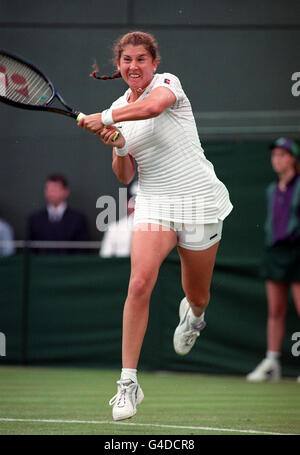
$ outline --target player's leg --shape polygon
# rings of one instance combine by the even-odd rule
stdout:
[[[182,286],[186,297],[181,301],[179,313],[180,315],[180,321],[174,333],[174,348],[177,353],[181,355],[185,355],[190,351],[201,331],[205,326],[204,317],[204,313],[210,299],[210,289],[212,276],[219,242],[204,250],[190,250],[179,246],[178,249],[181,261],[182,281]]]
[[[164,259],[176,245],[177,241],[177,237],[175,232],[171,230],[166,231],[156,225],[152,226],[143,224],[145,225],[137,225],[132,235],[131,254],[131,274],[130,278],[127,298],[124,306],[123,319],[122,360],[122,372],[120,381],[118,381],[118,393],[109,403],[114,406],[113,411],[113,419],[118,420],[125,419],[133,416],[136,412],[136,405],[142,401],[143,397],[143,393],[136,379],[136,370],[144,337],[146,330],[148,321],[150,297],[158,276],[159,269]]]
[[[285,331],[285,321],[288,302],[288,298],[289,284],[284,282],[268,280],[266,282],[266,291],[268,307],[267,334],[267,351],[266,356],[251,373],[247,374],[247,380],[254,382],[259,382],[267,380],[276,381],[280,380],[281,374],[280,362],[279,360],[281,352],[282,343]]]
[[[123,320],[123,339],[122,350],[123,368],[136,368],[148,320],[150,297],[158,276],[159,269],[163,261],[170,252],[176,246],[177,240],[176,233],[172,230],[163,230],[161,226],[153,225],[148,225],[146,230],[140,223],[135,230],[132,237],[131,258],[131,274],[129,283],[128,294],[124,307]]]
[[[205,310],[209,302],[210,296],[210,289],[212,276],[217,252],[219,244],[219,242],[205,250],[194,251],[178,247],[178,249],[181,261],[181,266],[182,286],[192,311],[196,317],[200,317]]]

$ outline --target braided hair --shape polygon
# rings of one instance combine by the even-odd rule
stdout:
[[[97,74],[99,71],[97,63],[95,62],[93,65],[93,70],[91,74],[89,75],[92,77],[99,80],[104,80],[121,78],[122,77],[120,71],[115,72],[115,73],[110,76],[104,75],[100,76]]]

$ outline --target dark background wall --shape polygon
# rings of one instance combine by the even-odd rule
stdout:
[[[103,0],[51,0],[10,1],[0,0],[0,47],[26,58],[38,66],[50,77],[69,103],[86,113],[100,111],[110,105],[126,88],[122,81],[95,81],[88,76],[95,58],[103,74],[112,72],[111,51],[113,40],[129,30],[138,29],[154,33],[159,43],[162,59],[159,70],[175,73],[181,80],[183,86],[192,103],[200,136],[209,159],[214,163],[219,176],[226,183],[233,197],[236,211],[228,221],[228,228],[233,235],[247,227],[255,237],[264,215],[263,203],[257,207],[257,198],[272,175],[264,151],[268,140],[282,134],[299,137],[299,99],[291,95],[291,75],[299,69],[300,31],[300,2],[291,0],[286,2],[280,0],[250,1],[218,0],[209,2],[188,0],[183,1]],[[117,198],[120,184],[111,172],[111,151],[96,138],[78,128],[73,120],[52,114],[23,111],[1,104],[0,109],[1,160],[0,175],[0,214],[14,226],[16,239],[24,239],[27,214],[43,205],[43,184],[47,175],[54,171],[63,171],[70,180],[72,191],[69,204],[86,212],[93,240],[102,239],[96,228],[97,207],[96,201],[100,195],[109,194]],[[245,239],[238,237],[242,241],[230,246],[238,252]],[[247,221],[241,214],[249,214]]]
[[[120,368],[121,363],[122,325],[122,311],[130,270],[130,261],[126,258],[100,258],[94,255],[68,257],[17,255],[0,259],[1,298],[5,304],[0,304],[0,331],[6,335],[6,357],[0,357],[0,363],[42,365],[96,366],[102,368]],[[212,300],[206,312],[207,327],[201,335],[201,339],[188,356],[178,356],[173,349],[173,332],[178,323],[178,305],[183,295],[180,283],[180,262],[169,256],[163,264],[151,298],[150,317],[138,369],[161,370],[194,371],[205,373],[230,374],[245,374],[252,370],[265,352],[265,327],[267,310],[264,300],[264,285],[257,277],[255,262],[218,259],[212,282]],[[282,367],[284,376],[295,377],[299,376],[299,357],[292,356],[292,335],[300,323],[293,306],[286,316],[286,334],[282,348]]]

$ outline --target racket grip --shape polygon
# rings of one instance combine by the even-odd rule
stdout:
[[[114,142],[118,139],[119,135],[119,134],[118,130],[112,139],[113,143]]]
[[[79,113],[76,118],[76,121],[78,121],[82,118],[85,117],[85,114],[80,112]]]

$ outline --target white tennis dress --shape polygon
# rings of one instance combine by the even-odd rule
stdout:
[[[184,223],[211,224],[225,219],[232,209],[232,205],[226,187],[216,176],[213,165],[206,158],[199,139],[191,105],[177,77],[169,73],[155,74],[153,79],[136,103],[148,97],[152,90],[158,87],[167,87],[176,95],[176,102],[157,117],[145,120],[121,122],[116,125],[125,137],[128,150],[138,164],[138,186],[135,210],[135,218],[134,223],[143,222],[153,219]],[[131,90],[127,89],[126,93],[112,104],[112,110],[127,105]]]

